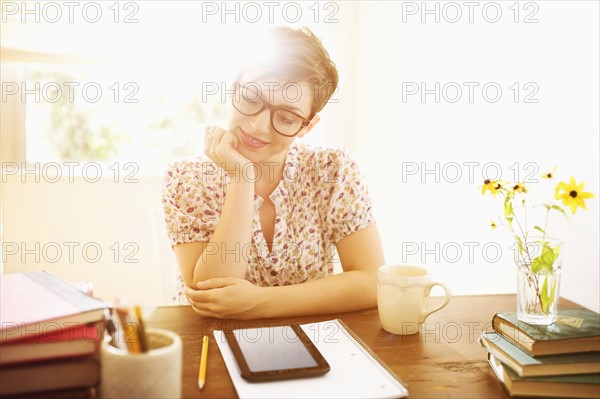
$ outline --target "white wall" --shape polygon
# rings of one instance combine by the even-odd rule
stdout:
[[[162,178],[150,178],[136,177],[139,181],[135,183],[124,183],[121,176],[118,183],[105,172],[104,177],[96,183],[89,183],[81,177],[75,177],[71,183],[66,173],[57,183],[52,183],[53,178],[48,175],[38,176],[40,183],[35,182],[36,175],[24,175],[25,184],[19,175],[6,176],[2,196],[3,226],[4,272],[39,270],[49,270],[71,281],[91,281],[93,285],[95,294],[109,301],[121,296],[133,302],[156,305],[163,303],[163,289],[161,272],[153,236],[152,210],[161,206],[161,190]]]
[[[465,13],[462,20],[451,25],[442,18],[436,24],[431,14],[423,24],[419,15],[402,14],[412,5],[420,6],[422,2],[341,2],[337,23],[314,27],[322,35],[343,75],[337,103],[329,104],[314,138],[318,142],[344,144],[355,153],[368,180],[388,262],[422,264],[430,268],[434,277],[449,284],[455,294],[483,294],[515,292],[515,273],[509,249],[510,241],[504,231],[489,231],[489,221],[500,212],[500,207],[478,193],[484,165],[495,161],[505,179],[535,170],[534,181],[545,168],[556,165],[559,177],[566,179],[571,175],[587,182],[586,190],[599,194],[598,27],[598,2],[551,2],[541,1],[535,9],[520,10],[519,23],[513,23],[512,2],[499,3],[504,16],[495,25],[484,20],[479,7],[470,24]],[[93,185],[79,179],[72,183],[22,183],[14,176],[3,185],[2,204],[3,242],[27,244],[57,242],[97,242],[104,251],[101,260],[93,264],[79,255],[73,262],[63,259],[58,263],[38,262],[5,253],[4,272],[47,268],[74,280],[92,280],[98,294],[108,299],[124,294],[132,300],[155,304],[163,302],[161,277],[152,234],[151,209],[160,206],[160,178],[142,178],[135,184],[114,183],[109,176]],[[562,296],[599,311],[598,197],[588,201],[589,212],[579,211],[565,224],[559,217],[550,224],[552,233],[566,241]],[[402,86],[408,82],[432,84],[456,82],[465,88],[462,100],[451,104],[443,96],[438,104],[430,94],[424,103],[415,95],[402,102]],[[503,89],[502,97],[495,104],[482,99],[481,86],[493,81]],[[538,103],[523,103],[526,82],[536,83]],[[140,250],[134,257],[139,263],[124,263],[124,243],[131,242]],[[439,163],[440,179],[431,174],[402,175],[412,167],[432,169]],[[464,82],[479,82],[473,103],[468,101]],[[496,253],[481,251],[486,244],[500,247],[503,256],[495,262]],[[509,86],[518,81],[521,89],[519,102],[514,102]],[[525,24],[522,19],[534,11],[539,23]],[[541,193],[543,184],[532,182],[529,189]],[[112,258],[116,241],[121,251],[116,263]],[[461,177],[454,182],[455,163],[460,166]],[[465,163],[474,165],[472,181]]]
[[[538,9],[521,9],[520,19],[534,12],[539,22],[534,24],[513,23],[512,2],[499,2],[504,17],[495,24],[486,22],[481,13],[474,13],[474,23],[468,23],[465,7],[462,20],[454,24],[444,21],[443,2],[427,2],[428,9],[440,6],[440,22],[435,24],[434,15],[425,15],[427,23],[421,22],[422,3],[403,2],[362,5],[357,48],[352,48],[358,59],[355,138],[354,148],[369,179],[384,242],[387,262],[424,264],[432,270],[434,277],[449,283],[455,294],[506,293],[515,291],[515,274],[507,231],[490,231],[489,222],[502,212],[501,204],[481,196],[478,187],[482,184],[484,167],[489,163],[498,164],[503,179],[513,179],[517,170],[522,180],[532,172],[530,190],[538,202],[552,197],[554,191],[539,179],[539,173],[556,165],[559,178],[566,181],[571,174],[587,183],[586,190],[598,194],[599,148],[599,47],[598,2],[536,2]],[[566,242],[562,295],[596,310],[600,309],[598,241],[598,201],[597,197],[588,202],[589,212],[579,210],[567,224],[556,213],[548,231]],[[464,89],[462,99],[452,104],[455,93],[450,91],[436,103],[433,95],[426,96],[424,103],[418,94],[402,100],[402,88],[408,83],[426,82],[426,89],[456,81]],[[481,88],[491,81],[504,90],[498,103],[487,102],[482,96]],[[538,86],[537,103],[524,103],[523,87],[529,81]],[[479,83],[473,102],[469,102],[465,81]],[[516,82],[521,86],[520,100],[515,103],[510,87]],[[404,14],[406,23],[402,22],[403,11],[418,9],[417,15]],[[503,256],[496,261],[495,246],[501,247]],[[473,165],[473,179],[468,165]]]

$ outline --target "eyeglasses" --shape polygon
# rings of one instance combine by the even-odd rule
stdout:
[[[232,104],[235,109],[242,114],[248,116],[253,116],[257,115],[267,108],[270,112],[270,121],[271,125],[276,132],[287,137],[294,137],[305,127],[311,122],[309,120],[293,112],[277,106],[270,104],[262,99],[255,87],[236,84],[234,95],[232,97]]]

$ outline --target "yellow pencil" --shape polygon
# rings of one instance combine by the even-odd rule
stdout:
[[[207,359],[208,349],[209,337],[204,335],[203,340],[202,351],[199,369],[198,382],[198,386],[201,391],[205,385],[206,373]]]

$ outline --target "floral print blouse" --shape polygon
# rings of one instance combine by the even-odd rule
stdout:
[[[312,147],[296,141],[289,148],[284,167],[282,179],[269,197],[275,208],[275,221],[272,247],[270,251],[261,229],[259,212],[263,199],[255,193],[251,243],[244,248],[224,248],[229,256],[242,256],[247,263],[246,279],[259,286],[272,286],[297,284],[333,274],[336,251],[335,244],[344,237],[374,223],[369,195],[358,168],[345,149]],[[172,245],[201,241],[208,242],[216,228],[226,195],[230,177],[211,160],[200,157],[192,160],[180,160],[170,165],[165,176],[162,199],[169,238]],[[177,294],[173,300],[177,303],[186,303],[182,279],[179,274]]]

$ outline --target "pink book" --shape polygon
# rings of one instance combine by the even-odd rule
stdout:
[[[106,305],[103,301],[89,296],[53,274],[43,271],[39,272],[13,273],[0,276],[0,345],[12,341],[18,341],[45,334],[75,327],[83,324],[96,322],[103,319]]]
[[[0,345],[0,366],[19,363],[89,355],[97,352],[98,348],[103,336],[104,324],[102,321],[92,324],[79,324],[69,328],[59,330],[55,330],[42,335],[33,335],[21,340],[7,342]]]

